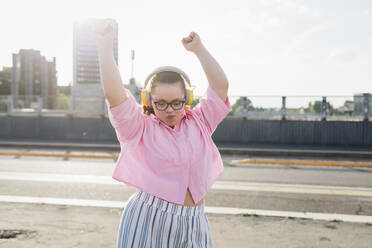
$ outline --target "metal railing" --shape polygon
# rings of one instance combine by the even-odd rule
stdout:
[[[371,120],[372,114],[372,94],[364,94],[357,96],[267,96],[229,96],[229,100],[232,107],[233,111],[229,113],[228,118],[262,119],[283,120],[314,120],[325,121],[329,120],[346,121],[367,121]],[[57,115],[94,116],[107,117],[107,108],[104,97],[74,97],[61,94],[54,97],[47,97],[35,96],[31,97],[19,96],[17,98],[10,96],[0,96],[0,113],[11,115]],[[201,96],[195,97],[196,103],[200,100]]]
[[[315,120],[324,121],[328,120],[333,121],[367,121],[371,119],[372,115],[372,98],[370,93],[357,96],[230,96],[230,102],[233,107],[233,111],[228,115],[232,117],[241,117],[249,119],[264,119],[287,120]]]

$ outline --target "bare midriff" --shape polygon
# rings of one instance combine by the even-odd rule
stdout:
[[[187,188],[187,190],[184,202],[184,204],[182,205],[187,206],[198,206],[202,204],[203,203],[203,199],[201,199],[198,203],[194,203],[193,199],[192,198],[191,194],[189,190],[189,188]]]
[[[187,190],[183,205],[186,206],[198,206],[202,204],[204,200],[204,198],[199,201],[199,202],[195,204],[192,198],[191,194],[189,190],[189,188],[187,188]],[[159,198],[163,200],[165,199]],[[176,204],[179,205],[181,204]]]

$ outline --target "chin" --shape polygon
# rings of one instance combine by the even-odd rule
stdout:
[[[177,122],[176,121],[174,122],[168,122],[167,124],[172,127],[174,127],[175,126]]]

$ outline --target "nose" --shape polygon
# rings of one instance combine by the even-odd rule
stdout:
[[[163,111],[168,112],[173,112],[173,110],[171,106],[172,105],[168,105],[166,109]]]

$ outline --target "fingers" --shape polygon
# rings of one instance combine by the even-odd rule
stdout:
[[[190,32],[190,36],[193,38],[198,37],[198,34],[195,32]]]
[[[192,41],[192,38],[188,37],[184,37],[182,40],[183,43],[188,43]]]
[[[181,41],[183,45],[186,49],[186,50],[190,51],[194,49],[195,49],[195,47],[199,46],[200,42],[201,42],[199,37],[197,33],[195,32],[190,32],[188,36],[187,37],[183,37]]]

